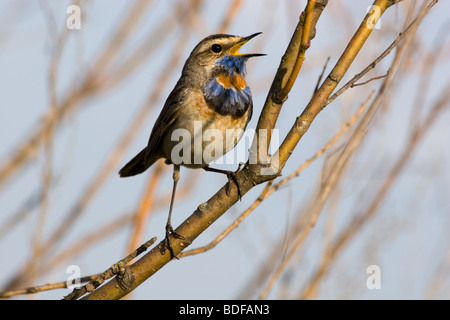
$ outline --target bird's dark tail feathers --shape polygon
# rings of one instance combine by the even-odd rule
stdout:
[[[126,164],[119,172],[120,177],[128,177],[136,175],[142,173],[154,163],[154,161],[146,161],[146,148],[145,148]]]

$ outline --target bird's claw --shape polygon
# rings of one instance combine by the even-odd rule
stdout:
[[[166,235],[163,244],[161,248],[161,254],[165,254],[166,249],[168,249],[170,253],[171,257],[171,259],[175,258],[178,259],[174,252],[170,239],[171,236],[177,239],[184,240],[186,239],[181,235],[173,230],[172,226],[168,224],[167,226],[166,224]]]

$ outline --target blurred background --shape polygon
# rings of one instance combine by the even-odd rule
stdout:
[[[0,291],[64,281],[72,275],[73,265],[84,275],[101,273],[154,235],[162,241],[172,185],[172,167],[159,163],[143,174],[122,180],[116,172],[147,144],[149,133],[191,50],[203,38],[216,32],[246,36],[259,31],[264,33],[242,48],[242,52],[262,52],[268,56],[249,60],[247,80],[253,92],[254,113],[248,129],[253,130],[281,58],[307,0],[116,1],[0,0]],[[300,299],[450,299],[450,240],[450,119],[449,104],[450,38],[449,1],[440,1],[423,20],[375,117],[366,129],[366,136],[352,156],[322,208],[316,209],[323,179],[346,144],[357,124],[353,124],[323,155],[265,199],[245,220],[213,249],[172,261],[130,294],[130,299]],[[308,102],[329,57],[325,75],[331,70],[373,2],[337,0],[329,2],[317,25],[317,31],[301,71],[277,122],[281,142]],[[288,176],[328,143],[354,115],[373,90],[379,90],[383,78],[348,90],[319,114],[291,157],[278,181]],[[340,86],[376,59],[414,18],[425,1],[406,0],[386,11]],[[227,182],[222,175],[183,168],[171,224],[175,227]],[[266,185],[256,186],[193,243],[189,249],[209,244],[257,200]],[[60,299],[72,290],[60,289],[15,298],[20,299]],[[392,62],[395,50],[360,82],[386,74]],[[76,4],[81,10],[80,30],[66,27],[74,12],[67,9]],[[369,289],[373,274],[369,266],[377,266],[380,288]],[[219,168],[236,170],[237,164],[216,164]],[[299,234],[306,235],[299,246],[293,246]]]

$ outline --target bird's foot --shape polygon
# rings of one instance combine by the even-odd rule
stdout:
[[[178,259],[174,252],[171,242],[170,238],[171,236],[177,239],[184,240],[185,238],[181,235],[173,230],[172,226],[169,224],[166,225],[166,235],[163,244],[161,248],[161,254],[165,254],[167,248],[169,250],[171,257],[171,259],[175,258]]]
[[[226,189],[226,193],[229,197],[231,194],[231,182],[233,181],[235,184],[237,188],[238,194],[240,201],[242,198],[242,193],[239,181],[238,180],[236,174],[239,170],[239,168],[236,172],[230,171],[229,170],[226,174],[228,179],[228,183]]]

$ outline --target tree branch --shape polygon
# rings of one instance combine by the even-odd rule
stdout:
[[[236,174],[243,196],[256,185],[273,179],[278,176],[297,144],[319,112],[323,109],[328,98],[341,80],[370,34],[372,30],[370,26],[373,22],[373,17],[368,13],[359,28],[335,66],[322,85],[314,95],[307,107],[299,117],[283,142],[274,158],[278,157],[272,174],[263,174],[263,169],[267,169],[267,165],[260,161],[255,164],[247,163],[243,169]],[[289,77],[296,76],[296,69],[302,48],[304,27],[301,19],[296,29],[278,70],[267,97],[263,110],[260,116],[253,144],[259,147],[259,142],[263,140],[267,147],[270,141],[271,131],[274,127],[284,101],[280,101],[278,94],[283,86],[284,81],[289,82]],[[198,206],[197,210],[176,229],[176,233],[183,235],[184,240],[171,238],[173,252],[177,255],[193,242],[196,238],[232,206],[237,202],[239,198],[236,186],[232,184],[230,195],[227,195],[226,186],[222,188],[206,202]],[[161,254],[161,243],[129,267],[128,271],[132,276],[133,281],[125,288],[115,278],[110,281],[90,294],[84,299],[119,299],[131,291],[155,273],[171,260],[170,254],[167,249],[165,254]],[[316,0],[311,20],[311,34],[327,2],[326,0]],[[373,3],[380,8],[381,15],[396,1],[382,0],[377,0]],[[257,129],[267,129],[264,133]],[[256,148],[259,160],[259,150]],[[286,99],[288,95],[280,97]],[[309,5],[315,1],[309,1]],[[312,38],[312,34],[308,38]]]
[[[179,253],[192,243],[197,237],[231,207],[237,202],[239,198],[236,186],[232,184],[230,196],[227,195],[225,186],[218,191],[215,195],[206,202],[200,205],[195,212],[180,225],[175,231],[184,236],[185,240],[175,239],[171,239],[172,246],[175,254]],[[125,290],[118,284],[115,278],[85,297],[85,299],[106,299],[110,300],[119,299],[135,288],[170,261],[170,254],[167,249],[165,254],[161,254],[161,249],[162,242],[157,247],[153,248],[150,252],[130,266],[130,272],[132,272],[134,280],[130,287]],[[290,75],[298,56],[300,39],[302,39],[302,21],[300,21],[294,33],[294,35],[282,60],[262,113],[260,117],[260,121],[265,127],[273,129],[275,125],[277,117],[273,117],[270,111],[273,108],[280,110],[283,102],[274,102],[273,98],[279,90],[283,78],[288,70]],[[238,172],[237,176],[243,195],[251,189],[257,184],[273,179],[277,174],[270,176],[263,176],[259,175],[260,169],[265,165],[252,165],[252,170],[250,170],[248,165],[242,170]],[[311,30],[314,30],[316,24],[328,0],[317,0],[313,12]],[[269,117],[269,121],[265,121],[265,117]]]

